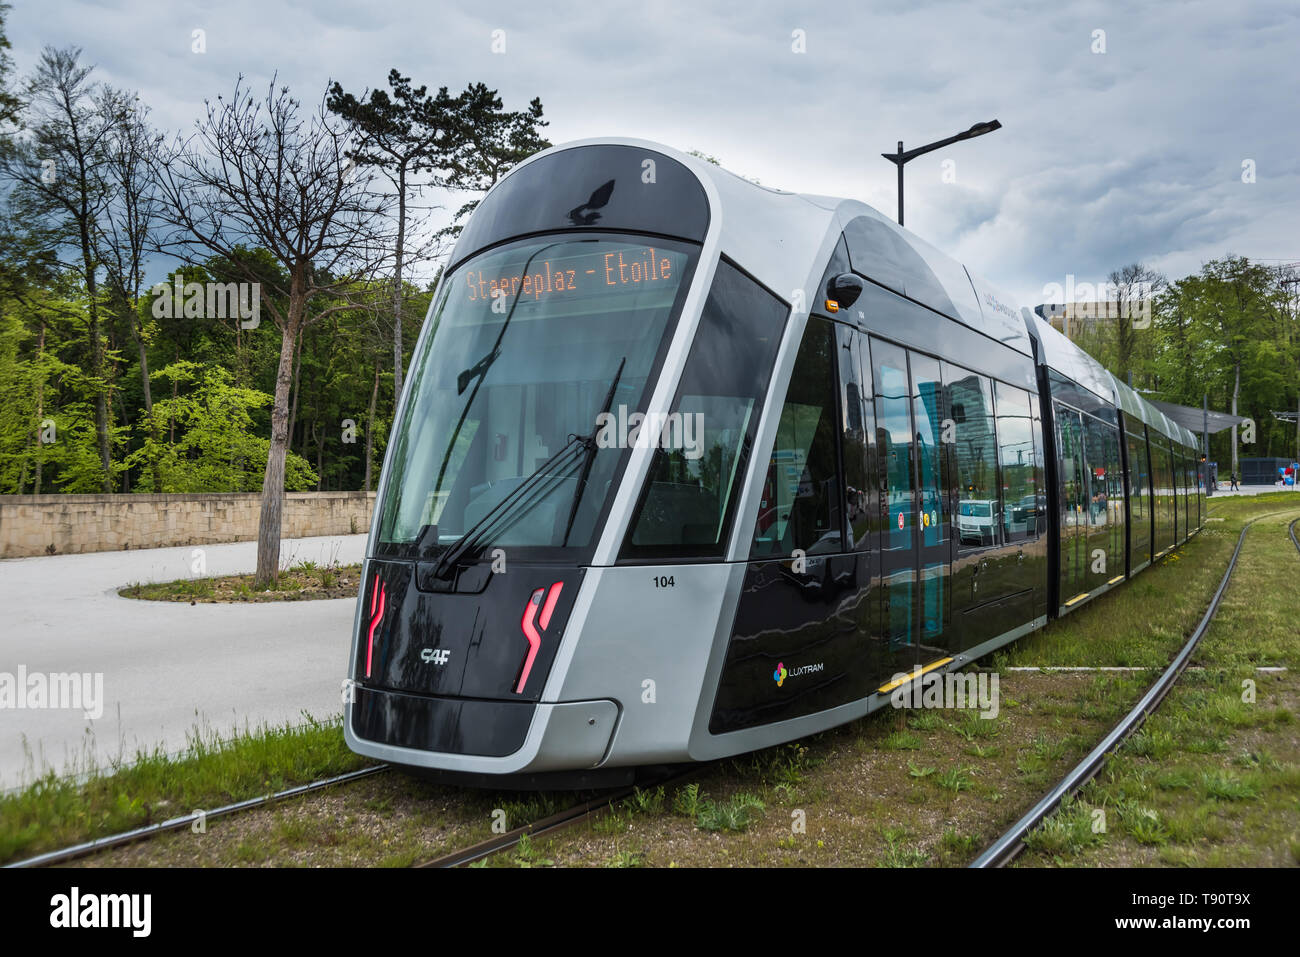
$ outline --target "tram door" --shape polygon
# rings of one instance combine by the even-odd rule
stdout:
[[[908,353],[903,348],[871,339],[877,424],[877,441],[881,512],[885,522],[881,534],[881,628],[897,673],[934,657],[933,650],[941,642],[945,613],[944,593],[950,556],[940,472],[941,388],[937,361],[914,355],[917,378],[909,373]],[[917,389],[918,377],[925,388]]]
[[[1089,501],[1083,453],[1083,438],[1080,414],[1057,403],[1054,409],[1057,426],[1057,446],[1060,471],[1060,514],[1058,518],[1060,529],[1060,604],[1067,605],[1087,591],[1087,540],[1089,517],[1086,508]]]
[[[943,639],[948,606],[947,592],[951,559],[950,518],[951,507],[946,478],[943,473],[944,450],[942,444],[944,421],[948,416],[939,360],[909,351],[916,461],[915,486],[917,490],[916,541],[918,556],[918,645],[923,665],[944,655],[952,646]]]

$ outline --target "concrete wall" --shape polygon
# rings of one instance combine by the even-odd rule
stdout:
[[[212,494],[0,495],[0,558],[169,546],[221,543],[256,539],[261,499],[260,493]],[[281,533],[287,538],[368,532],[375,492],[305,492],[286,494]]]

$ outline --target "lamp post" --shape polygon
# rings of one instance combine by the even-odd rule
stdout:
[[[905,152],[903,141],[897,141],[897,153],[881,153],[882,157],[896,164],[898,180],[898,225],[903,226],[904,222],[903,207],[903,171],[905,163],[921,155],[959,141],[973,138],[1002,128],[1000,123],[997,119],[973,125],[967,130],[950,137]]]

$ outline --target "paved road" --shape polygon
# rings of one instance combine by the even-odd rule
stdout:
[[[1212,494],[1211,498],[1231,496],[1250,496],[1281,491],[1296,492],[1297,490],[1294,486],[1260,485],[1239,486],[1238,490],[1230,490],[1228,480],[1223,480],[1219,489]]]
[[[129,761],[140,747],[177,751],[198,726],[224,732],[240,726],[301,721],[303,711],[322,717],[341,711],[339,688],[345,672],[355,599],[257,604],[189,604],[122,599],[115,589],[133,582],[168,581],[190,576],[194,548],[182,547],[0,560],[0,683],[24,666],[27,673],[103,673],[103,716],[88,720],[82,711],[0,707],[0,790],[11,789],[49,766],[61,771],[83,768],[88,757],[102,764],[120,756]],[[285,540],[281,552],[282,568],[302,560],[359,562],[364,552],[365,535]],[[256,564],[255,542],[203,546],[208,576],[252,572]]]

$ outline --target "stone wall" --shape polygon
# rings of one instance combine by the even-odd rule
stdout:
[[[210,494],[0,495],[0,558],[256,540],[261,493]],[[285,538],[362,533],[368,532],[375,493],[355,492],[286,492],[281,532]]]

